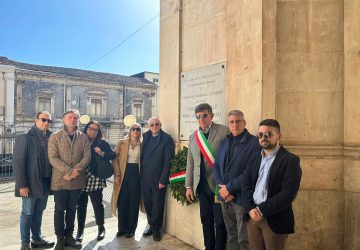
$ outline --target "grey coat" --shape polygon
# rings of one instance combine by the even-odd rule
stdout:
[[[36,132],[36,128],[32,127],[26,134],[21,134],[16,138],[13,156],[13,167],[15,179],[15,196],[20,197],[19,189],[27,187],[30,189],[30,197],[42,199],[44,197],[43,182],[43,178],[44,174],[42,170],[44,169],[43,163],[41,155],[43,151],[41,147],[40,140]],[[47,131],[47,137],[49,137],[52,131]]]
[[[200,180],[200,175],[201,153],[196,141],[195,136],[196,131],[189,137],[189,143],[187,159],[185,187],[191,187],[195,192]],[[209,142],[213,148],[216,155],[218,151],[221,144],[226,137],[229,132],[228,128],[226,126],[219,124],[213,122],[211,126],[210,133],[208,139]],[[213,174],[213,170],[208,164],[205,159],[204,161],[206,169],[206,175],[208,184],[213,193],[215,191],[215,182]]]

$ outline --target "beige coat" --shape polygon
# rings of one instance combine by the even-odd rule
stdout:
[[[118,142],[115,149],[116,157],[113,161],[114,175],[114,179],[116,176],[120,176],[120,184],[116,184],[114,181],[113,190],[113,191],[111,203],[111,211],[112,215],[116,216],[117,212],[117,207],[118,199],[125,173],[126,169],[129,147],[129,139],[123,139]],[[143,203],[142,198],[140,198],[140,211],[144,212],[145,211]],[[140,170],[140,158],[141,152],[139,155],[139,172]],[[141,194],[140,197],[142,196]]]
[[[48,144],[48,155],[50,163],[52,166],[52,175],[51,190],[57,191],[58,190],[73,190],[85,188],[85,168],[89,163],[91,159],[91,154],[89,141],[87,136],[78,130],[76,132],[72,141],[70,139],[67,132],[63,129],[52,134],[49,139]],[[80,176],[69,181],[63,179],[64,175],[70,175],[74,168],[81,168]]]

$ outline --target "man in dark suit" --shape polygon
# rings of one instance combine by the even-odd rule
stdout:
[[[288,234],[294,233],[294,217],[292,207],[292,203],[296,196],[299,189],[302,172],[300,166],[300,158],[286,150],[280,143],[281,135],[279,123],[273,119],[266,119],[259,123],[258,137],[259,142],[263,150],[252,157],[247,166],[242,187],[242,194],[244,201],[244,209],[248,216],[247,226],[250,248],[252,250],[263,250],[267,249],[280,250],[285,248],[285,244]]]
[[[187,159],[185,187],[186,187],[186,196],[189,201],[194,200],[194,190],[199,200],[201,221],[203,229],[203,233],[205,248],[208,250],[216,249],[221,250],[225,249],[227,233],[221,210],[221,205],[215,202],[215,198],[216,186],[213,173],[213,166],[217,152],[222,142],[226,137],[229,131],[226,126],[212,122],[213,116],[212,107],[206,103],[201,103],[195,109],[195,114],[199,127],[189,138],[189,145]]]
[[[149,226],[144,232],[142,236],[148,236],[152,234],[155,241],[161,241],[161,235],[160,230],[162,226],[166,191],[166,185],[169,184],[169,173],[171,165],[171,161],[174,156],[175,150],[174,142],[170,136],[161,129],[161,124],[160,119],[156,117],[153,117],[149,119],[148,123],[150,130],[143,134],[143,143],[140,162],[140,170],[142,189],[142,193]]]
[[[243,112],[237,110],[233,110],[228,113],[228,127],[231,133],[227,137],[220,150],[216,159],[214,167],[214,175],[216,183],[220,187],[219,194],[219,200],[221,201],[223,217],[228,234],[227,236],[228,248],[231,249],[247,250],[249,247],[246,225],[243,219],[244,215],[243,206],[243,200],[241,194],[241,184],[243,181],[243,174],[251,154],[255,152],[259,152],[261,148],[256,137],[250,134],[246,128],[245,129],[246,123]]]
[[[19,135],[16,139],[13,157],[13,164],[15,179],[15,195],[22,198],[22,208],[20,220],[21,250],[31,249],[30,244],[30,231],[32,234],[31,247],[50,248],[54,246],[54,242],[46,240],[41,233],[42,216],[47,204],[48,197],[50,190],[52,168],[50,164],[47,152],[48,142],[51,132],[49,128],[52,122],[50,112],[42,111],[36,115],[35,124],[26,134]]]

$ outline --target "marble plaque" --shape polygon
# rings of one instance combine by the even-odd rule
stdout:
[[[226,100],[225,67],[225,63],[219,63],[213,65],[207,66],[190,71],[181,73],[180,116],[180,140],[188,140],[190,135],[198,128],[197,122],[194,111],[196,106],[201,103],[207,103],[211,105],[213,109],[214,117],[213,121],[221,124],[225,124],[226,114],[225,112]]]

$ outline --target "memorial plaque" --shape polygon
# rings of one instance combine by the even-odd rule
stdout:
[[[212,65],[181,73],[181,84],[180,117],[180,140],[188,140],[190,136],[198,127],[194,111],[196,106],[201,103],[207,103],[211,105],[213,109],[214,117],[213,121],[217,123],[224,124],[226,119],[225,108],[226,104],[225,63],[217,63],[219,64]]]

